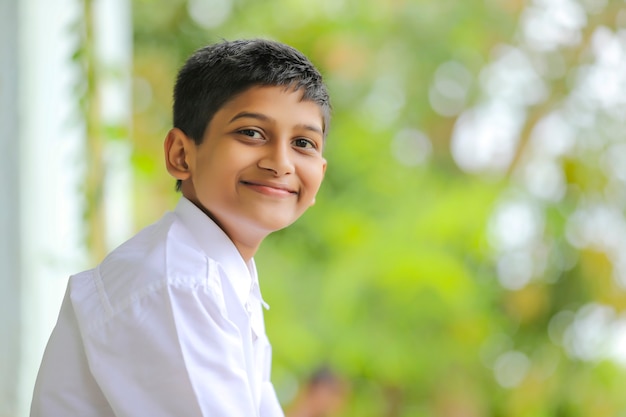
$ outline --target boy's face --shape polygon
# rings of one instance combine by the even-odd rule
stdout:
[[[184,195],[213,218],[235,243],[254,245],[254,241],[261,239],[271,232],[284,228],[299,218],[308,207],[312,205],[322,181],[326,167],[326,162],[322,155],[324,140],[322,111],[316,103],[309,101],[300,101],[303,93],[282,87],[271,86],[267,87],[253,87],[238,95],[222,107],[211,120],[200,145],[187,138],[184,154],[185,175],[176,177],[183,180],[182,189]]]

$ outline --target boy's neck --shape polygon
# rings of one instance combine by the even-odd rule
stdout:
[[[189,200],[208,217],[222,230],[235,246],[243,260],[247,263],[254,257],[262,241],[269,233],[265,231],[255,231],[254,227],[243,228],[246,230],[245,236],[238,236],[235,232],[231,230],[199,203],[185,196]]]

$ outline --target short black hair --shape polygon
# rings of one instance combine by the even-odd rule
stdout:
[[[328,130],[331,109],[329,95],[320,73],[307,57],[293,47],[274,41],[262,39],[223,41],[200,48],[190,56],[179,71],[174,89],[173,126],[181,130],[198,144],[202,142],[205,131],[216,112],[226,103],[237,95],[254,86],[283,86],[304,92],[302,99],[316,102],[322,111],[324,136]],[[177,183],[177,189],[180,189],[180,179]]]
[[[284,86],[303,91],[303,100],[310,100],[319,105],[323,112],[325,133],[330,117],[330,104],[327,89],[318,70],[304,55],[294,48],[279,42],[262,39],[224,41],[203,47],[191,55],[179,71],[174,90],[173,125],[200,144],[206,128],[216,112],[228,101],[238,94],[253,86]]]

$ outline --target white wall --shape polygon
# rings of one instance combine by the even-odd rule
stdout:
[[[70,28],[81,17],[81,0],[19,0],[18,32],[19,104],[19,148],[20,152],[19,191],[21,250],[21,355],[16,416],[27,416],[33,384],[46,341],[55,322],[68,275],[84,267],[86,257],[82,242],[82,209],[79,188],[85,167],[82,144],[84,130],[74,92],[79,79],[79,68],[72,61],[72,56],[79,42],[79,32]]]
[[[18,74],[17,62],[17,0],[0,0],[0,179],[0,361],[0,417],[11,417],[15,415],[18,392],[15,383],[19,374],[21,309],[20,286],[20,268],[19,255],[20,251],[19,212],[19,148],[18,111],[16,106]]]
[[[84,245],[83,210],[80,187],[89,164],[84,155],[84,124],[78,108],[76,87],[80,80],[80,70],[71,58],[79,44],[79,32],[73,28],[82,15],[82,0],[0,0],[0,310],[0,417],[27,416],[34,382],[43,350],[56,319],[68,276],[90,266]],[[123,76],[107,81],[103,115],[111,123],[127,123],[130,117],[130,80],[131,36],[129,0],[97,0],[95,5],[98,52],[106,65],[121,68]],[[107,215],[128,219],[129,144],[104,149],[116,175],[106,178],[107,197],[118,198],[115,211]],[[132,225],[127,220],[110,229],[109,240],[113,246],[129,234]]]

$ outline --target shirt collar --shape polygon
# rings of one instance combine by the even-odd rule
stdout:
[[[199,246],[209,258],[215,260],[224,270],[233,286],[238,298],[244,306],[251,295],[256,298],[267,308],[267,304],[261,298],[256,268],[253,258],[246,263],[241,256],[235,245],[225,233],[212,219],[185,197],[181,197],[174,212],[194,238]]]

